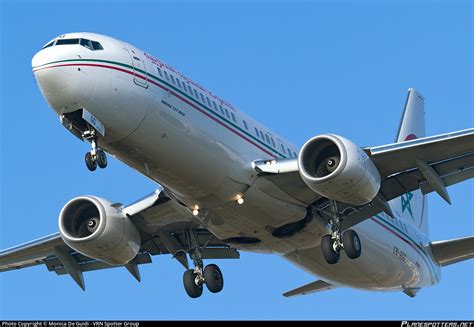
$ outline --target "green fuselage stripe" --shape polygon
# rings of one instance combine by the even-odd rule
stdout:
[[[143,70],[130,65],[118,62],[108,60],[92,59],[69,59],[65,60],[53,61],[39,66],[33,67],[34,71],[43,67],[54,64],[69,62],[95,62],[111,64],[124,67],[141,73],[165,85],[194,103],[205,109],[209,113],[216,117],[225,122],[256,142],[261,145],[280,156],[282,158],[287,158],[287,156],[278,151],[254,136],[248,132],[219,114],[213,110],[182,91],[180,89],[166,81],[154,75]]]

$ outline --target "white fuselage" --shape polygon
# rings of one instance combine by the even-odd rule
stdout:
[[[45,98],[59,116],[84,108],[94,115],[105,127],[105,135],[98,140],[99,146],[130,166],[163,186],[190,209],[199,208],[199,217],[216,237],[223,240],[238,237],[258,238],[261,242],[254,244],[236,244],[236,248],[249,251],[279,254],[328,282],[364,289],[387,290],[415,289],[437,283],[440,278],[440,268],[432,259],[427,240],[409,220],[390,218],[384,214],[369,219],[354,227],[360,237],[363,248],[362,254],[357,260],[350,260],[343,255],[337,265],[327,265],[319,250],[320,239],[330,231],[323,222],[316,219],[300,232],[289,238],[275,238],[270,231],[282,225],[302,219],[306,213],[306,207],[295,200],[291,203],[277,198],[269,193],[267,187],[258,182],[252,162],[259,159],[282,158],[293,158],[297,156],[297,148],[267,128],[211,93],[161,61],[128,44],[106,36],[88,33],[75,33],[60,36],[64,38],[87,38],[101,43],[104,49],[95,52],[78,44],[47,47],[36,54],[33,60],[33,70]],[[235,201],[242,196],[246,201],[241,206]]]

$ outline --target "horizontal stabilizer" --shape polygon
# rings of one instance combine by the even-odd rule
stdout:
[[[283,294],[284,295],[282,296],[289,297],[300,295],[305,295],[317,292],[328,290],[335,288],[337,287],[333,285],[325,282],[321,280],[317,280],[317,281],[310,283],[290,291]]]
[[[456,239],[441,241],[434,242],[430,244],[435,260],[442,266],[446,266],[466,260],[474,258],[474,236]]]

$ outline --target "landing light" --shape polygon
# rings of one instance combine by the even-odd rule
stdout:
[[[193,209],[192,213],[195,217],[196,216],[199,214],[199,210],[197,209]]]
[[[243,199],[242,195],[238,195],[237,202],[239,205],[243,204],[244,203],[244,199]]]

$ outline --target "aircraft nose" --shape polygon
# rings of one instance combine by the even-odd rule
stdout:
[[[33,71],[34,71],[39,68],[43,65],[47,63],[47,57],[44,50],[41,50],[34,55],[32,59],[32,67]]]
[[[68,56],[52,47],[43,49],[34,55],[32,59],[32,69],[39,88],[43,96],[51,107],[60,115],[65,113],[74,111],[80,108],[79,100],[89,97],[94,84],[82,73],[81,69],[72,65]]]

